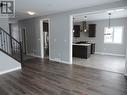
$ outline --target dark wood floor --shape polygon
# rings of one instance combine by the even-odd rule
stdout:
[[[7,74],[3,75],[0,76],[0,95],[127,95],[127,79],[122,75],[114,73],[103,71],[100,70],[87,68],[76,65],[69,65],[60,63],[50,62],[47,60],[36,59],[38,58],[34,59],[33,59],[25,61],[24,65],[22,70],[15,71]]]

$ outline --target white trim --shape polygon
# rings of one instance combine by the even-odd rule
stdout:
[[[73,64],[69,62],[56,59],[49,58],[49,60],[62,63],[69,64]],[[28,54],[27,55],[39,58],[43,59],[42,58],[42,57],[31,53],[30,55],[30,53]]]
[[[39,58],[42,58],[42,56],[39,56],[32,53],[28,53],[27,55]]]
[[[43,21],[41,20],[40,20],[40,45],[41,55],[42,59],[44,56],[43,51],[44,53],[43,49],[44,45],[43,47],[43,23],[42,25]]]
[[[45,19],[41,19],[40,22],[40,40],[41,48],[40,46],[41,50],[41,58],[44,58],[44,48],[43,43],[44,45],[43,38],[43,22],[44,20],[48,20],[49,26],[49,59],[50,57],[50,30],[51,32],[50,25],[50,18],[43,18]]]
[[[116,56],[125,57],[125,55],[119,54],[108,53],[100,52],[95,52],[95,54],[106,55]]]
[[[73,57],[72,59],[73,55],[72,56],[73,52],[73,48],[72,50],[73,43],[72,45],[73,41],[73,16],[71,14],[70,19],[70,30],[69,34],[70,32],[69,37],[69,54],[70,64],[74,63],[73,62]]]
[[[126,51],[126,60],[125,67],[125,71],[124,75],[127,76],[127,48]]]
[[[17,70],[21,69],[21,67],[16,67],[16,68],[4,71],[0,72],[0,75],[4,74]]]
[[[50,58],[49,60],[61,63],[66,64],[72,64],[70,62],[59,60]]]

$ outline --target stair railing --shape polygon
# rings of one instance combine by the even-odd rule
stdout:
[[[22,43],[18,41],[3,29],[0,27],[0,50],[12,57],[18,61],[22,63],[23,59],[23,56],[22,53],[23,55],[22,50]]]

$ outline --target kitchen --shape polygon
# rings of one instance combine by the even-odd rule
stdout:
[[[79,41],[78,40],[79,36],[80,38],[80,32],[88,33],[88,37],[91,38],[97,37],[96,36],[96,24],[88,24],[86,27],[87,22],[85,21],[82,22],[74,25],[74,29],[73,36],[74,37],[73,40],[73,57],[86,58],[86,59],[90,57],[90,55],[95,53],[95,42],[91,41],[93,40],[87,41],[83,41],[85,40]]]
[[[73,18],[73,40],[72,44],[73,50],[73,63],[77,65],[83,66],[96,69],[109,71],[123,74],[125,71],[125,58],[126,46],[126,42],[127,40],[125,35],[127,34],[126,30],[127,30],[126,22],[127,20],[127,15],[123,14],[127,11],[126,9],[119,9],[120,10],[122,10],[118,12],[117,9],[113,11],[115,12],[110,13],[106,11],[107,12],[102,12],[96,13],[76,15]]]

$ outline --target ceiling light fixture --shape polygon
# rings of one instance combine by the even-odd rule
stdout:
[[[31,11],[28,11],[27,13],[32,16],[33,15],[37,14],[36,13]]]
[[[120,11],[124,11],[126,9],[116,9],[115,11],[119,12]]]
[[[109,13],[118,12],[126,10],[124,9],[114,9],[116,10],[112,10],[106,11]]]
[[[86,32],[87,32],[87,16],[85,16],[85,21],[83,23],[83,31]]]

